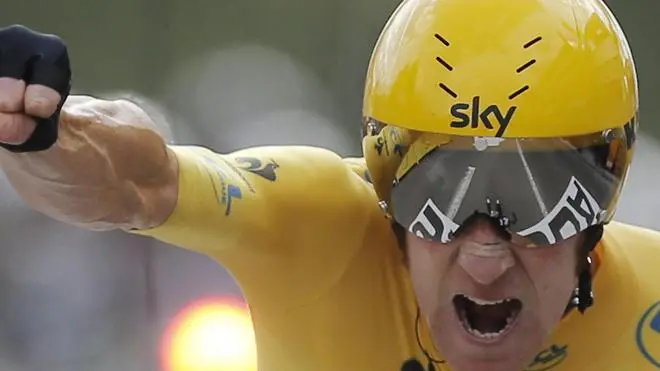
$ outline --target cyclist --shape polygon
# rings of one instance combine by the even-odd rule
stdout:
[[[167,146],[147,114],[134,103],[68,95],[70,70],[63,41],[18,26],[0,30],[0,134],[2,167],[19,194],[36,209],[59,220],[92,229],[121,229],[152,237],[211,256],[234,274],[250,304],[257,336],[260,368],[264,370],[543,370],[654,370],[660,368],[660,234],[611,221],[631,162],[637,128],[638,96],[635,69],[628,44],[615,18],[601,0],[404,0],[383,29],[369,64],[364,97],[363,158],[342,159],[327,150],[303,146],[251,148],[224,155],[195,146]]]

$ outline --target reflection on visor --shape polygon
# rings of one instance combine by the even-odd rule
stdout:
[[[564,193],[561,198],[552,210],[537,224],[527,229],[518,232],[519,235],[528,237],[533,241],[544,241],[545,243],[554,244],[570,237],[588,228],[601,222],[603,218],[602,209],[596,200],[576,178],[572,177]]]
[[[553,244],[568,238],[590,227],[599,223],[602,216],[602,210],[595,199],[579,182],[576,178],[572,177],[570,182],[560,200],[546,217],[530,228],[517,232],[517,234],[526,237],[538,244]],[[445,243],[450,241],[453,234],[458,230],[460,226],[443,213],[430,197],[419,213],[410,225],[409,230],[419,238],[435,240]],[[505,228],[516,222],[514,213],[512,219],[492,207],[492,200],[486,198],[485,203],[488,215],[497,221],[498,225]]]
[[[613,211],[611,207],[620,190],[627,167],[627,147],[624,134],[616,132],[608,137],[596,135],[568,138],[510,139],[497,138],[496,142],[481,138],[453,137],[451,143],[428,150],[428,142],[420,145],[426,148],[417,159],[408,159],[405,163],[412,164],[392,189],[391,208],[395,220],[420,238],[448,242],[464,221],[475,213],[487,214],[508,231],[528,238],[536,245],[555,244],[608,219]],[[407,154],[416,154],[414,147]]]

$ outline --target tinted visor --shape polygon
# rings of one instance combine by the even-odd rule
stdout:
[[[508,231],[528,238],[536,245],[554,244],[572,236],[594,225],[607,221],[611,218],[628,166],[629,146],[622,128],[585,136],[562,138],[517,139],[424,135],[411,145],[399,169],[391,197],[391,211],[396,221],[421,238],[447,242],[466,219],[476,213],[486,214]]]

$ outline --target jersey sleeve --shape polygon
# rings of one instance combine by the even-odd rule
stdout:
[[[242,256],[261,257],[265,254],[299,254],[301,249],[312,248],[313,242],[338,230],[350,231],[357,228],[355,216],[366,213],[364,205],[370,194],[370,188],[360,173],[359,159],[345,161],[332,152],[321,148],[293,146],[251,148],[228,154],[218,154],[206,148],[189,146],[171,146],[179,163],[179,188],[177,205],[173,213],[162,225],[149,230],[133,231],[139,234],[151,236],[168,243],[218,258],[224,264],[225,260],[238,259]],[[300,242],[307,239],[309,244]]]

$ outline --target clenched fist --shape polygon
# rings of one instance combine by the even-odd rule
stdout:
[[[56,36],[39,33],[22,26],[0,27],[0,146],[14,152],[28,152],[45,150],[52,146],[57,140],[59,112],[70,91],[71,72],[67,50],[63,41]]]

